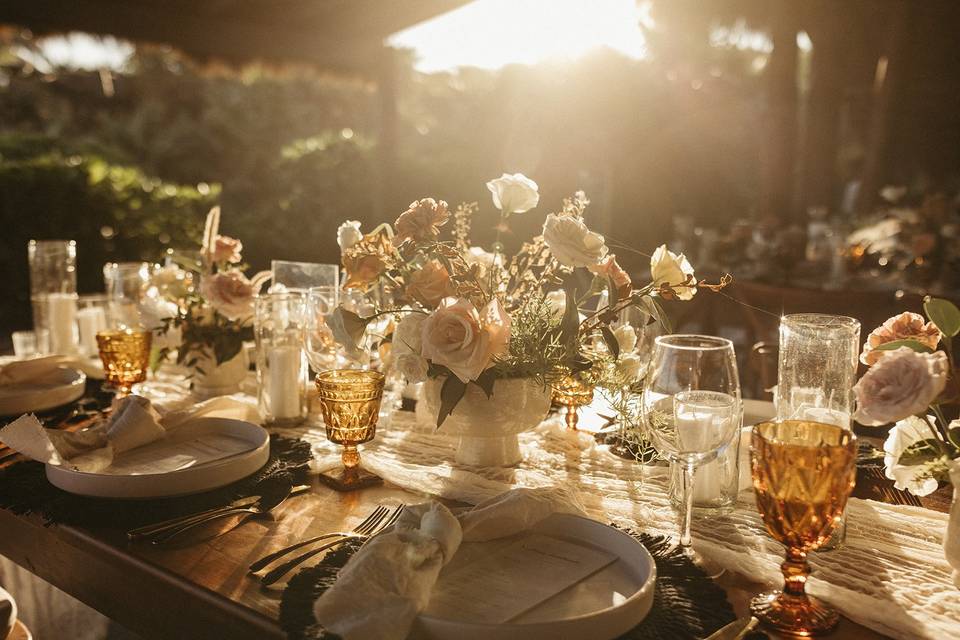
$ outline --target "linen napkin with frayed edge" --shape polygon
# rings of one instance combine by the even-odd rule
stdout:
[[[78,369],[90,378],[103,379],[104,375],[102,368],[92,361],[81,358],[57,355],[14,361],[0,367],[0,385],[51,385],[63,382],[63,369]]]
[[[522,488],[509,491],[484,502],[457,517],[446,507],[436,501],[407,507],[393,529],[370,540],[339,573],[336,583],[321,595],[313,607],[316,620],[327,630],[347,640],[374,638],[382,640],[401,640],[408,635],[417,616],[427,605],[441,569],[452,559],[462,541],[479,542],[510,536],[528,529],[553,513],[585,514],[577,495],[558,488]]]
[[[114,400],[111,417],[88,428],[75,432],[45,429],[33,414],[26,414],[0,430],[0,441],[16,451],[34,460],[48,464],[69,466],[79,471],[96,473],[109,466],[116,455],[158,440],[189,420],[201,417],[225,417],[256,422],[255,410],[245,403],[226,397],[220,397],[201,403],[190,409],[163,413],[153,406],[147,398],[132,395]]]

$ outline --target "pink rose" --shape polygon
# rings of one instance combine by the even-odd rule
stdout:
[[[206,259],[209,264],[230,263],[239,263],[241,260],[242,242],[229,236],[217,235],[211,247],[206,248],[204,254]]]
[[[219,313],[230,320],[248,320],[253,314],[253,308],[256,291],[254,284],[238,270],[228,270],[205,276],[201,282],[201,293],[207,302]]]
[[[422,342],[422,356],[436,364],[445,366],[464,383],[477,379],[484,370],[489,367],[495,357],[505,354],[510,335],[510,319],[497,299],[493,299],[479,312],[469,300],[449,297],[443,300],[438,308],[424,320],[421,332]]]
[[[861,362],[868,366],[872,366],[889,351],[876,350],[882,345],[893,341],[909,339],[917,341],[927,346],[932,350],[936,348],[942,336],[940,330],[931,322],[926,322],[922,315],[910,312],[904,312],[887,320],[879,327],[874,330],[868,337],[860,357]]]
[[[437,201],[432,198],[425,198],[412,203],[407,210],[398,217],[394,224],[397,242],[410,238],[416,241],[434,240],[440,233],[439,228],[445,224],[450,216],[447,203],[442,200]]]
[[[632,289],[632,282],[630,277],[617,262],[614,254],[610,254],[595,265],[588,266],[588,270],[597,275],[612,280],[613,284],[621,298],[628,296]]]
[[[947,381],[948,361],[946,355],[940,351],[930,354],[915,352],[906,346],[889,352],[872,367],[854,387],[858,408],[853,418],[864,425],[877,426],[895,422],[926,410],[943,390]]]

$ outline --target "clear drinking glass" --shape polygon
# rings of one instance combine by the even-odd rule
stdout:
[[[20,358],[27,358],[32,357],[38,354],[37,336],[35,331],[13,331],[11,336],[14,355]]]
[[[328,323],[328,318],[337,306],[337,289],[333,287],[313,287],[308,292],[305,302],[305,320],[306,332],[304,344],[307,357],[310,364],[315,372],[338,368],[338,347]]]
[[[656,338],[652,360],[644,384],[642,399],[644,422],[648,437],[661,456],[680,465],[682,470],[682,500],[680,545],[686,547],[691,543],[690,530],[694,492],[694,478],[697,467],[715,460],[720,452],[730,445],[739,434],[742,413],[738,374],[733,345],[729,340],[710,336],[688,335],[669,335]]]
[[[860,323],[851,317],[817,314],[792,314],[781,318],[780,331],[778,382],[775,397],[777,419],[811,420],[850,429],[853,409],[853,388],[855,384],[860,343]]]
[[[258,400],[260,412],[268,424],[287,425],[299,423],[305,418],[307,409],[306,394],[308,379],[308,370],[304,347],[305,335],[305,297],[298,293],[287,292],[263,295],[257,298],[255,309],[255,336],[257,348],[257,360]]]
[[[339,265],[275,260],[271,262],[272,275],[273,273],[271,288],[278,291],[291,290],[305,292],[312,288],[319,287],[331,287],[336,291],[339,286]]]
[[[146,262],[125,262],[119,263],[111,262],[104,265],[103,270],[106,294],[108,298],[108,324],[113,327],[141,327],[140,304],[143,296],[150,284],[152,265]]]
[[[49,337],[48,345],[37,343],[41,353],[45,353],[47,346],[53,353],[73,353],[76,349],[76,288],[77,284],[76,263],[76,242],[72,240],[29,240],[28,247],[31,298],[34,326],[38,336],[45,331]]]

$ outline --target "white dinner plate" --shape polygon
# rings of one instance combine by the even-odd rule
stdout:
[[[9,416],[16,416],[26,413],[43,411],[65,405],[82,397],[85,390],[86,376],[80,371],[65,368],[59,370],[59,378],[55,384],[20,384],[0,385],[0,415]]]
[[[53,485],[71,493],[95,497],[137,499],[168,497],[204,492],[224,486],[253,474],[266,464],[269,457],[269,434],[265,429],[252,423],[231,419],[206,417],[186,422],[164,438],[118,455],[110,466],[97,473],[82,472],[58,465],[46,465],[46,476]]]
[[[452,613],[450,607],[437,606],[437,594],[451,588],[466,592],[465,599],[470,600],[470,584],[463,581],[451,585],[446,579],[456,583],[457,573],[472,562],[481,561],[514,539],[463,543],[454,558],[441,574],[434,591],[434,597],[414,625],[411,638],[437,640],[553,640],[565,638],[589,638],[593,640],[611,640],[629,631],[644,619],[652,606],[656,577],[656,568],[652,557],[643,545],[624,532],[587,518],[564,514],[554,514],[520,536],[544,535],[613,554],[613,561],[584,579],[503,623],[476,621],[476,614]],[[499,576],[507,592],[523,593],[525,584],[540,585],[553,579],[550,571],[518,567]]]

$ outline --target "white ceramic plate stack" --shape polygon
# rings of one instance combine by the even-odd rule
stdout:
[[[178,496],[212,490],[242,479],[258,471],[269,459],[269,433],[260,426],[239,420],[206,417],[196,419],[180,426],[165,438],[125,452],[117,457],[110,466],[97,473],[82,472],[60,465],[46,465],[47,479],[56,486],[74,494],[105,498],[143,499]]]
[[[49,384],[36,384],[32,383],[24,384],[0,385],[0,415],[7,416],[18,416],[25,413],[42,411],[65,405],[82,397],[85,390],[86,377],[82,372],[72,369],[61,369],[57,381]]]
[[[448,608],[440,615],[435,598],[415,623],[411,638],[437,640],[555,640],[561,638],[589,638],[593,640],[611,640],[634,628],[646,617],[653,603],[656,574],[653,558],[642,544],[624,532],[595,521],[574,515],[554,514],[523,535],[541,535],[598,550],[615,556],[612,562],[578,582],[530,608],[505,623],[478,621],[474,615],[453,612]],[[499,547],[509,543],[509,539],[463,543],[452,562],[444,569],[434,589],[435,594],[445,590],[445,579],[456,580],[458,570],[472,562],[481,561]],[[540,585],[552,579],[549,570],[531,571],[526,567],[507,572],[499,578],[518,592],[524,591],[524,584]],[[470,584],[461,583],[450,586],[461,592],[470,588]]]

